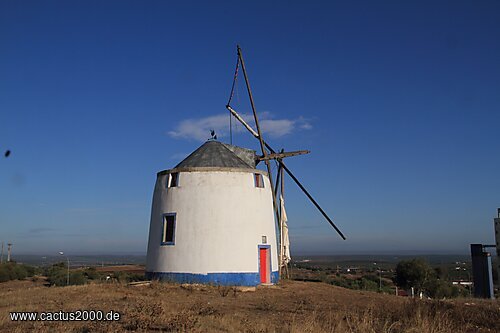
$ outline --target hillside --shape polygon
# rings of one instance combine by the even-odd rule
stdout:
[[[132,286],[121,284],[95,284],[65,287],[45,287],[41,281],[35,282],[26,280],[0,283],[0,331],[5,332],[24,332],[28,331],[47,332],[59,331],[88,332],[154,331],[159,332],[179,331],[202,332],[210,331],[223,332],[431,332],[500,332],[500,305],[499,301],[463,300],[443,301],[417,300],[368,292],[355,291],[320,283],[286,281],[275,287],[260,287],[253,291],[246,292],[232,288],[222,288],[206,286],[182,286],[173,284],[155,283],[145,286]],[[12,311],[61,311],[87,310],[119,311],[122,317],[116,322],[12,322],[8,314]]]

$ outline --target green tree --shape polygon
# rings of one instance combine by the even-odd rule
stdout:
[[[406,289],[413,287],[418,291],[416,292],[425,291],[427,285],[430,281],[435,280],[435,272],[427,262],[421,259],[414,259],[410,260],[405,260],[398,263],[396,267],[396,274],[395,281],[397,285]]]
[[[459,288],[444,280],[438,279],[434,279],[429,281],[426,287],[426,290],[429,296],[433,298],[447,298],[458,297],[460,294],[460,290]]]

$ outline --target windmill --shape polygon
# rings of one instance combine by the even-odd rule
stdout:
[[[280,276],[288,276],[288,262],[290,261],[287,220],[284,204],[284,173],[287,173],[328,222],[332,226],[342,239],[346,239],[344,235],[328,215],[285,164],[283,158],[310,153],[306,150],[286,152],[283,150],[277,153],[263,138],[253,97],[245,64],[240,46],[238,44],[237,49],[237,62],[232,85],[230,96],[226,107],[232,116],[236,118],[259,142],[262,155],[257,158],[257,162],[264,161],[269,177],[269,179],[274,188],[272,192],[273,204],[274,211],[279,225],[279,272]],[[247,91],[253,114],[256,130],[245,121],[231,105],[231,102],[234,94],[240,66],[243,72]],[[273,178],[270,161],[273,159],[277,161],[278,167],[276,181],[273,183]],[[279,205],[278,202],[278,194],[279,196]]]
[[[284,174],[287,173],[344,239],[343,235],[319,205],[283,162],[284,158],[310,153],[306,150],[284,152],[274,150],[263,138],[241,51],[238,46],[238,58],[233,85],[227,108],[230,112],[230,119],[234,116],[259,141],[261,154],[253,150],[217,141],[215,130],[210,131],[212,137],[172,168],[158,172],[153,193],[146,265],[146,278],[183,283],[204,283],[218,285],[256,286],[277,283],[280,276],[287,277],[290,258],[286,216],[284,205]],[[240,65],[243,71],[256,126],[256,131],[230,105]],[[272,179],[271,160],[278,162],[276,181]],[[266,164],[267,172],[256,168],[261,161]]]

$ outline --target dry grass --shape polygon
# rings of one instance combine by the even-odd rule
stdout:
[[[49,288],[37,285],[29,281],[14,281],[0,284],[0,330],[7,332],[24,332],[28,331],[45,332],[61,331],[74,332],[120,332],[125,331],[148,332],[333,332],[368,333],[372,332],[393,333],[399,332],[414,333],[500,332],[500,309],[498,301],[487,301],[469,300],[447,301],[419,301],[387,295],[349,290],[320,283],[284,282],[277,288],[259,288],[254,292],[242,293],[233,288],[211,287],[207,286],[192,288],[173,284],[153,283],[149,286],[135,287],[119,284],[103,284]],[[113,310],[122,313],[122,320],[115,322],[11,322],[9,316],[9,311],[73,311],[79,309],[108,311]]]

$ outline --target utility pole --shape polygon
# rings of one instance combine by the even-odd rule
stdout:
[[[3,263],[4,249],[4,241],[2,241],[1,248],[0,263]]]
[[[10,262],[11,260],[11,252],[12,246],[13,244],[11,243],[6,244],[8,245],[8,251],[7,258],[7,262]]]
[[[70,264],[69,259],[67,255],[64,255],[64,252],[60,251],[59,253],[61,256],[65,256],[67,260],[67,286],[69,286],[70,280]]]
[[[382,289],[381,286],[382,288],[381,275],[381,267],[376,265],[378,264],[375,261],[374,265],[376,266],[378,272],[379,278],[379,291],[383,290]]]
[[[381,276],[381,269],[379,266],[379,291],[382,291],[382,287]]]

